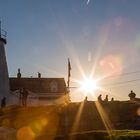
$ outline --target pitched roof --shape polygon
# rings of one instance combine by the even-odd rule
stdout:
[[[9,77],[10,87],[11,91],[13,91],[17,90],[21,88],[25,88],[35,93],[65,93],[66,91],[66,84],[64,78],[19,78],[11,77],[10,79]]]

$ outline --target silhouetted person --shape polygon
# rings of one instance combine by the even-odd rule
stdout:
[[[23,106],[27,106],[27,103],[28,91],[27,89],[23,88],[24,89],[20,91],[21,96],[20,94],[22,103]]]
[[[108,96],[107,94],[104,100],[106,102],[108,102]]]
[[[128,96],[130,97],[130,101],[134,101],[136,96],[136,95],[133,91],[132,89]]]
[[[114,102],[114,98],[112,96],[111,101],[112,102]]]
[[[101,102],[102,102],[102,97],[101,93],[98,97],[98,101]]]
[[[4,108],[6,105],[6,97],[3,97],[1,101],[1,108]]]
[[[23,88],[20,88],[19,91],[20,95],[19,99],[20,98],[21,101],[22,97]]]
[[[87,101],[87,95],[84,100],[85,101]]]

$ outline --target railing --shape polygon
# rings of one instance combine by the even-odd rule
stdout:
[[[4,39],[5,40],[6,40],[7,32],[6,31],[2,29],[2,25],[0,20],[0,38]]]
[[[6,39],[7,33],[5,30],[1,29],[0,33],[0,37],[4,39]]]

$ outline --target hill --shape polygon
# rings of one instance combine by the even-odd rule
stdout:
[[[107,132],[111,132],[113,135],[117,133],[112,133],[112,130],[123,130],[140,130],[140,119],[139,104],[133,103],[128,101],[124,101],[120,102],[119,101],[109,102],[105,103],[105,102],[101,103],[90,101],[85,101],[78,103],[70,103],[69,105],[49,106],[30,107],[10,106],[0,110],[0,126],[3,127],[11,128],[15,129],[17,137],[22,135],[25,136],[32,137],[43,140],[47,137],[49,139],[65,139],[64,135],[65,136],[68,134],[78,137],[83,137],[81,138],[87,137],[87,135],[98,135],[102,132],[102,136],[108,137],[109,136]],[[27,137],[19,140],[24,140],[24,139],[28,140]],[[124,133],[120,133],[120,135],[124,135]],[[125,131],[126,135],[127,131]]]

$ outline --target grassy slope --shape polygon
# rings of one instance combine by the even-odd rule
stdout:
[[[61,131],[60,127],[63,127],[59,124],[61,119],[64,120],[63,116],[59,115],[63,112],[63,107],[59,106],[51,106],[49,107],[29,107],[25,108],[19,107],[6,107],[5,109],[1,110],[0,111],[0,126],[5,126],[15,128],[17,131],[26,126],[30,127],[35,135],[35,139],[38,140],[44,140],[48,139],[50,140],[55,138],[57,140],[66,140],[65,136],[59,135],[58,137],[58,130]],[[85,132],[81,131],[74,134],[70,134],[69,136],[71,139],[69,140],[111,140],[109,139],[116,140],[140,140],[140,131],[128,130],[118,130],[110,131],[110,133],[104,130],[88,131],[83,127]],[[123,120],[124,123],[121,124],[127,123],[126,124],[133,119],[135,115],[132,115],[131,110],[133,111],[134,107],[136,110],[139,106],[140,105],[137,106],[133,104],[132,105],[127,103],[115,103],[114,106],[109,104],[105,105],[105,109],[109,107],[108,113],[111,113],[109,116],[113,113],[116,117],[120,114],[122,114],[118,117],[121,118],[117,121]],[[95,120],[99,117],[96,113],[95,108],[93,104],[93,102],[89,102],[85,107],[82,114],[85,116],[81,116],[81,121],[88,121],[92,119],[96,119]],[[75,123],[74,121],[75,115],[78,109],[80,104],[78,103],[71,103],[69,107],[69,116],[71,120],[70,124]],[[124,112],[131,115],[128,122],[128,117],[127,115],[123,117],[122,115]],[[90,126],[95,125],[95,121],[92,125],[92,122]],[[99,121],[97,120],[98,121],[97,126],[99,125]],[[90,127],[88,124],[88,128],[93,128],[91,127]],[[87,119],[87,116],[91,118]],[[46,126],[43,126],[45,122]],[[93,112],[92,114],[92,110],[94,110]],[[89,129],[92,130],[94,129]]]
[[[130,130],[118,130],[108,131],[110,132],[103,130],[104,131],[97,130],[99,131],[90,131],[81,133],[73,134],[72,134],[68,136],[70,140],[140,140],[140,131]],[[58,138],[57,136],[55,140],[64,140],[66,139],[62,136],[59,136]]]

